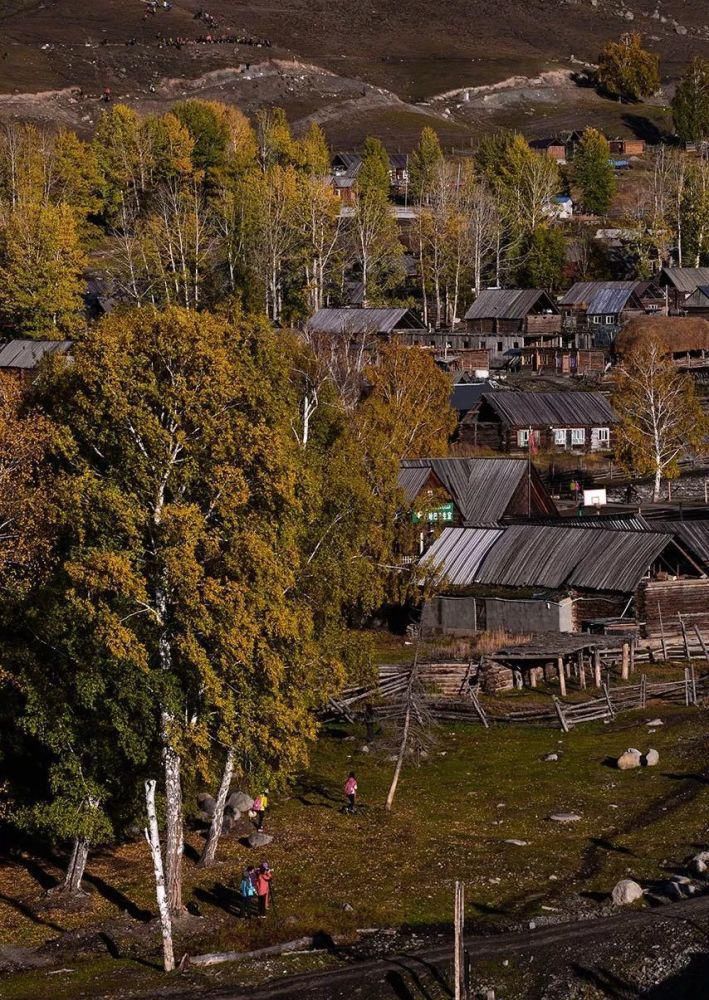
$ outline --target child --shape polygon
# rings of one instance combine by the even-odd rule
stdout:
[[[265,812],[268,807],[268,797],[269,789],[267,788],[254,799],[253,810],[256,814],[256,828],[259,832],[263,827]]]
[[[240,887],[241,916],[249,920],[251,916],[251,901],[256,895],[256,890],[254,882],[254,869],[252,865],[243,871]]]
[[[266,912],[270,904],[271,885],[272,875],[268,862],[263,862],[258,870],[256,881],[256,891],[258,898],[258,916],[262,919],[266,919]]]
[[[356,777],[354,772],[350,772],[344,786],[344,793],[348,801],[346,812],[351,814],[355,812],[356,806],[356,796],[358,787]]]

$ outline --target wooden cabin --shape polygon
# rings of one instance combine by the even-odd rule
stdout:
[[[557,305],[546,291],[539,289],[484,289],[466,312],[464,319],[467,333],[472,336],[473,346],[489,351],[492,364],[503,365],[520,349],[527,346],[561,346],[561,316]]]
[[[619,156],[624,157],[642,157],[646,151],[646,144],[645,140],[637,138],[630,138],[618,137],[609,140],[610,154],[615,157]]]
[[[660,273],[659,282],[660,286],[666,290],[667,299],[670,312],[682,312],[685,307],[685,303],[694,292],[701,287],[709,285],[709,267],[663,267]]]
[[[565,391],[561,392],[504,391],[485,394],[477,411],[471,412],[461,424],[459,434],[460,439],[479,447],[488,447],[496,451],[514,454],[532,454],[538,450],[582,454],[599,451],[606,452],[611,450],[613,445],[613,429],[617,422],[617,417],[606,397],[598,392]]]
[[[537,372],[553,373],[560,375],[584,375],[601,376],[605,370],[605,356],[604,351],[595,349],[585,350],[574,348],[533,346],[520,349],[520,368]]]

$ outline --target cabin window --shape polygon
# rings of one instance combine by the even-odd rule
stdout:
[[[594,324],[600,324],[602,321],[602,317],[595,315],[594,314],[591,318],[591,322]]]
[[[466,350],[467,349],[470,347],[470,344],[469,340],[464,340],[463,342],[463,346]]]
[[[517,431],[517,442],[519,447],[527,447],[529,440],[529,429],[525,429]]]
[[[553,434],[554,432],[554,444],[557,446],[564,446],[566,443],[566,428],[555,428]]]
[[[608,443],[610,438],[609,428],[603,427],[598,429],[598,438],[599,442],[604,443]]]
[[[486,349],[486,344],[485,340],[480,340],[479,343],[479,347],[482,351],[482,349]]]
[[[605,324],[608,325],[613,325],[615,322],[615,316],[613,315],[606,315],[605,318]]]
[[[503,349],[503,345],[504,346],[502,341],[498,341],[497,344],[497,351],[498,353],[502,353]]]
[[[571,445],[583,445],[585,442],[585,428],[572,428],[571,433]]]
[[[514,341],[513,343],[513,347],[516,349],[519,348],[519,343],[518,341]]]

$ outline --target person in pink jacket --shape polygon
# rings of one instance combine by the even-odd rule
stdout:
[[[344,793],[348,801],[348,805],[346,807],[346,812],[353,813],[356,811],[356,799],[358,787],[355,772],[350,772],[344,786]]]

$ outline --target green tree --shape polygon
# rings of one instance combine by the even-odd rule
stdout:
[[[362,194],[368,194],[372,192],[378,192],[387,199],[389,196],[391,183],[389,154],[380,139],[369,137],[364,142],[361,165],[357,175],[357,189]]]
[[[530,236],[525,250],[524,261],[520,273],[520,284],[524,287],[536,287],[551,291],[557,289],[561,283],[566,256],[566,243],[563,233],[560,229],[549,226],[539,226]]]
[[[605,215],[610,207],[616,190],[616,180],[611,160],[609,143],[601,133],[589,127],[584,133],[574,156],[572,170],[574,182],[580,187],[584,209],[592,214]]]
[[[325,134],[320,126],[315,122],[311,122],[305,133],[297,142],[297,157],[301,168],[308,174],[314,177],[323,178],[330,174],[331,162],[331,155]]]
[[[638,101],[656,92],[660,87],[659,57],[643,48],[640,33],[627,33],[622,35],[618,42],[609,42],[600,53],[597,72],[597,81],[601,89],[611,97],[633,102]]]
[[[709,136],[709,60],[697,57],[691,61],[678,85],[672,100],[672,108],[675,131],[684,142],[700,142]]]
[[[630,345],[617,372],[613,401],[620,420],[617,432],[616,455],[625,467],[637,475],[648,474],[653,475],[653,501],[659,501],[662,478],[672,479],[679,475],[681,459],[695,449],[705,449],[708,427],[691,377],[678,371],[669,355],[668,346],[659,337],[648,335]]]
[[[246,118],[239,109],[216,102],[192,99],[177,103],[171,111],[188,131],[194,142],[192,161],[195,169],[202,172],[211,185],[230,176],[241,173],[254,163],[256,154],[256,137]]]
[[[80,244],[73,212],[67,204],[51,205],[20,204],[11,214],[0,234],[0,317],[15,336],[60,339],[75,334],[82,324],[84,282],[81,274],[87,262]]]
[[[435,130],[426,126],[422,131],[418,145],[409,158],[409,189],[413,198],[420,204],[424,204],[428,202],[436,180],[436,174],[443,161],[443,154],[438,135]]]

